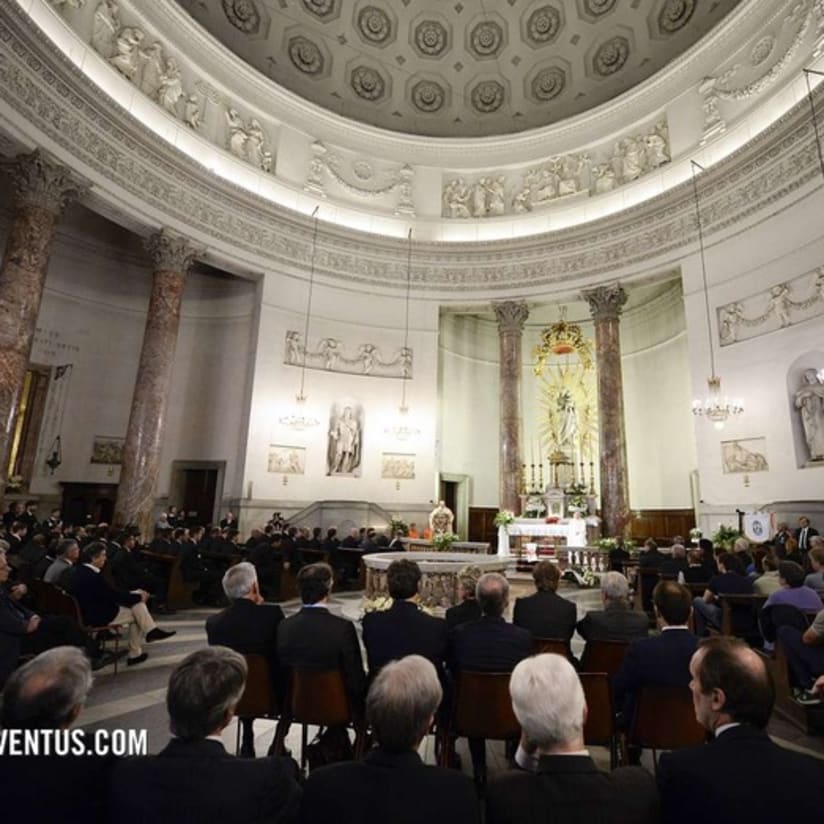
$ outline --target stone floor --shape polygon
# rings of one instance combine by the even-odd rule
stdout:
[[[205,645],[205,619],[216,610],[198,609],[181,612],[159,621],[163,628],[177,630],[177,635],[169,640],[148,645],[149,660],[135,669],[120,668],[116,676],[110,667],[96,674],[94,686],[86,707],[79,720],[81,727],[92,728],[147,730],[149,752],[154,753],[163,748],[169,739],[168,722],[165,705],[166,685],[171,669],[189,653]],[[824,758],[824,738],[810,738],[783,721],[776,719],[770,724],[770,733],[780,744]],[[579,619],[589,610],[599,607],[600,598],[598,590],[579,590],[562,582],[562,595],[577,603]],[[335,596],[331,606],[332,611],[355,621],[359,631],[361,593],[343,593]],[[257,753],[264,754],[274,735],[274,722],[257,721],[255,725]],[[502,743],[489,743],[487,756],[490,775],[506,768]],[[512,598],[532,592],[531,582],[526,576],[512,575]],[[300,729],[294,726],[287,740],[287,746],[297,758],[300,751]],[[430,737],[421,745],[421,755],[428,763],[434,763],[434,740]],[[237,723],[233,723],[223,734],[228,751],[234,752]],[[462,756],[464,772],[471,773],[471,765],[465,741],[458,741],[458,751]],[[592,754],[601,765],[608,768],[608,753],[605,749],[593,748]],[[296,600],[282,605],[286,614],[293,614],[300,606]],[[573,652],[579,656],[584,644],[576,635],[573,641]],[[645,752],[644,763],[652,769],[651,757]]]

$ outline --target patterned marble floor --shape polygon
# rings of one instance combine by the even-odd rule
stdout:
[[[158,621],[163,628],[177,630],[177,635],[169,640],[148,645],[149,660],[135,669],[120,668],[116,676],[109,667],[96,675],[93,689],[79,722],[82,727],[91,728],[147,730],[149,752],[156,752],[163,748],[169,739],[168,722],[165,705],[166,686],[171,669],[189,653],[205,645],[205,619],[216,610],[196,609],[181,612]],[[824,758],[824,738],[809,738],[787,723],[777,720],[770,725],[770,733],[783,744]],[[331,606],[332,611],[355,621],[360,633],[361,593],[343,593],[335,596]],[[589,610],[599,608],[600,598],[598,590],[580,590],[562,583],[562,595],[577,603],[579,619]],[[255,726],[257,751],[259,755],[266,752],[274,733],[274,722],[256,721]],[[490,775],[506,768],[502,744],[490,743],[488,747],[488,763]],[[531,582],[525,576],[512,576],[512,599],[532,591]],[[294,726],[287,740],[287,746],[297,758],[300,750],[300,729]],[[434,740],[430,737],[421,745],[421,755],[428,763],[434,763]],[[229,751],[234,751],[236,727],[234,722],[224,733],[224,741]],[[458,741],[458,751],[462,756],[464,772],[471,773],[469,754],[464,741]],[[600,748],[592,748],[593,755],[603,767],[608,767],[608,753]],[[281,605],[288,616],[300,608],[297,600]],[[584,643],[576,636],[573,640],[573,652],[579,656]]]

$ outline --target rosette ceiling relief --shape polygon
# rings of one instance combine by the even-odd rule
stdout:
[[[469,137],[506,134],[547,125],[596,107],[643,82],[695,44],[736,7],[741,0],[209,0],[177,0],[188,13],[232,52],[280,85],[315,104],[353,120],[388,129],[417,135]]]

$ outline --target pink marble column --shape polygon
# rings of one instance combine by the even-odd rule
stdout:
[[[81,194],[85,187],[65,168],[49,162],[36,151],[30,154],[20,155],[5,166],[11,174],[14,194],[14,214],[0,271],[0,503],[3,495],[14,426],[26,374],[56,226],[66,205]]]
[[[528,315],[528,307],[524,301],[509,301],[493,304],[499,331],[499,375],[500,419],[499,470],[499,507],[518,513],[520,508],[519,493],[521,470],[520,435],[521,340],[523,327]]]
[[[624,536],[624,529],[629,523],[628,481],[620,341],[620,313],[628,297],[620,285],[612,284],[584,291],[583,296],[588,302],[594,319],[598,386],[601,506],[604,536]]]
[[[181,303],[187,271],[198,252],[187,240],[163,230],[147,239],[146,247],[154,263],[153,284],[125,444],[115,511],[115,523],[137,525],[146,539],[152,537],[152,516],[166,417],[167,398],[170,392],[176,342],[179,328]]]

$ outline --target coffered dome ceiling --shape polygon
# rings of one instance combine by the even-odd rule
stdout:
[[[342,116],[391,130],[430,136],[484,136],[517,132],[550,124],[597,106],[644,81],[692,46],[732,11],[741,0],[208,0],[178,0],[179,4],[224,45],[261,72],[292,92]]]

